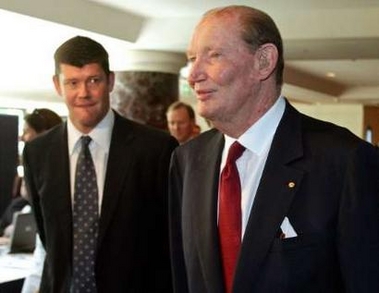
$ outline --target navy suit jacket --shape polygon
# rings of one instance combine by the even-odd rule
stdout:
[[[168,198],[167,177],[171,153],[178,144],[172,137],[162,131],[151,129],[123,118],[116,113],[109,153],[100,219],[95,273],[98,293],[121,292],[172,292],[168,243]],[[66,124],[63,124],[44,135],[37,138],[26,145],[24,151],[25,176],[31,197],[41,239],[47,251],[40,292],[69,292],[72,269],[72,208],[69,173],[69,160]]]
[[[233,293],[277,292],[294,293],[326,292],[379,292],[379,157],[373,146],[356,137],[346,129],[302,115],[287,102],[285,112],[275,134],[251,212],[242,244],[234,280]],[[174,288],[176,293],[225,293],[223,285],[217,224],[217,200],[220,158],[224,143],[223,135],[216,130],[211,130],[176,149],[172,158],[170,170],[170,235]],[[285,217],[288,217],[297,234],[294,238],[279,239],[277,232]]]

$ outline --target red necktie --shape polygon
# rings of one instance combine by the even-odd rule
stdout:
[[[232,287],[237,258],[239,253],[241,242],[241,186],[238,171],[235,162],[242,154],[245,148],[236,141],[230,147],[227,159],[226,164],[221,174],[220,182],[219,209],[219,232],[223,271],[226,293],[232,292]]]

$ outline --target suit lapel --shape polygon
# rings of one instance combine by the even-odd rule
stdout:
[[[202,150],[197,153],[202,154],[197,157],[197,161],[194,165],[200,167],[192,171],[194,179],[189,182],[197,182],[194,187],[192,194],[194,195],[194,209],[193,213],[196,227],[198,227],[197,244],[199,253],[199,257],[205,280],[207,280],[208,292],[222,292],[223,288],[222,277],[222,272],[219,249],[217,221],[217,203],[219,168],[222,149],[224,144],[222,133],[216,132],[206,145],[202,145]]]
[[[237,268],[234,284],[234,292],[249,292],[253,286],[255,279],[259,274],[259,270],[265,257],[269,251],[272,242],[285,216],[287,216],[291,203],[303,176],[303,172],[293,168],[288,164],[292,161],[302,156],[302,138],[300,116],[298,112],[287,103],[285,112],[276,132],[267,160],[257,192],[251,212],[241,248],[240,259]]]
[[[108,227],[113,215],[119,199],[123,185],[122,183],[129,172],[131,167],[131,159],[124,154],[133,153],[132,146],[129,142],[133,139],[134,136],[132,132],[132,125],[128,126],[125,120],[121,120],[117,113],[115,115],[115,121],[111,141],[107,166],[106,177],[104,187],[103,197],[99,227],[98,246],[100,246],[107,228]]]

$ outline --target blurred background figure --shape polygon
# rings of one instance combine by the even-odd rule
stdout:
[[[39,109],[35,109],[32,113],[26,115],[24,119],[25,123],[24,124],[23,133],[21,137],[22,141],[26,142],[30,141],[39,135],[42,134],[53,127],[61,123],[62,123],[62,118],[58,114],[51,110],[44,108]]]
[[[44,108],[39,109],[35,109],[32,113],[25,116],[24,130],[21,139],[25,142],[30,141],[54,127],[62,123],[62,118],[57,114],[51,110]],[[37,234],[36,240],[36,244],[35,249],[33,255],[33,264],[30,275],[27,278],[26,276],[21,293],[35,293],[39,291],[45,254],[45,250],[40,239]],[[26,195],[29,202],[29,197],[27,196],[24,182],[22,179],[22,193]]]
[[[39,109],[35,109],[32,113],[28,114],[24,117],[24,123],[23,132],[20,139],[24,142],[30,141],[39,135],[42,134],[51,128],[63,122],[60,116],[51,110],[43,108]],[[14,181],[14,189],[11,202],[0,219],[0,236],[9,237],[13,229],[12,225],[13,213],[24,210],[25,212],[30,211],[30,206],[22,178],[22,172],[17,175]]]
[[[196,125],[196,120],[195,113],[192,107],[189,105],[180,101],[177,101],[170,105],[166,113],[168,129],[171,135],[176,138],[179,143],[182,144],[188,141],[200,133],[200,129],[198,125]]]
[[[62,122],[62,118],[57,114],[51,110],[44,108],[39,109],[35,109],[32,113],[28,114],[24,117],[24,121],[23,132],[20,138],[24,143],[32,140],[38,136],[44,133]],[[20,174],[16,176],[14,186],[18,189],[13,192],[15,194],[10,204],[7,208],[0,222],[0,233],[6,237],[10,237],[13,229],[12,221],[14,213],[19,211],[24,212],[30,212],[31,208],[29,202],[29,197],[27,194],[23,178]],[[37,234],[35,250],[33,256],[33,264],[30,275],[25,279],[22,290],[22,293],[30,293],[38,292],[42,272],[44,257],[45,259],[45,251]]]

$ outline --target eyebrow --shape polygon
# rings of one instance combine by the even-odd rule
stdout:
[[[201,50],[204,52],[208,53],[209,51],[216,50],[221,50],[221,48],[219,47],[212,47],[208,46],[203,49]],[[192,50],[187,50],[187,54],[186,52],[187,57],[195,55],[195,52],[191,51]],[[197,51],[199,51],[198,49]]]

